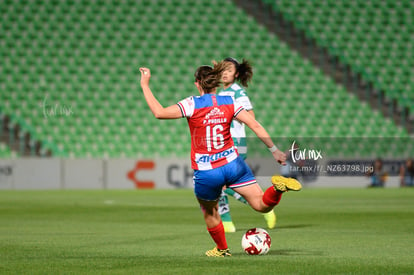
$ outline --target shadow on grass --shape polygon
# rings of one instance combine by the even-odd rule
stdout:
[[[324,256],[324,253],[321,251],[304,250],[294,249],[272,249],[265,255],[256,257],[265,257],[269,255],[274,256]],[[239,252],[235,251],[237,252],[232,252],[233,256],[244,256],[242,255],[250,256],[243,252]]]
[[[305,228],[309,227],[316,226],[316,224],[291,224],[293,225],[288,225],[280,226],[276,225],[276,227],[272,229],[269,229],[265,227],[263,227],[266,231],[270,232],[279,230],[280,229],[294,229]],[[242,227],[241,228],[237,228],[237,231],[243,232],[248,230],[252,228]]]
[[[276,224],[276,228],[272,229],[274,230],[281,229],[290,229],[303,228],[315,226],[315,224],[293,224],[291,225],[277,226]]]
[[[288,249],[271,249],[268,253],[268,255],[290,256],[322,256],[324,255],[322,251],[312,251],[308,250]]]

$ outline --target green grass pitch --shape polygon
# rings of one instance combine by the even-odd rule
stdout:
[[[0,274],[336,274],[389,274],[414,273],[414,189],[403,188],[399,189],[305,189],[300,192],[285,194],[276,210],[278,221],[277,228],[268,231],[272,238],[271,252],[264,256],[249,256],[242,252],[240,243],[243,232],[252,227],[265,227],[263,216],[231,198],[232,215],[238,231],[227,235],[228,243],[233,254],[232,258],[207,258],[203,253],[214,246],[206,230],[202,215],[191,190],[141,190],[119,191],[100,190],[94,191],[0,191]]]

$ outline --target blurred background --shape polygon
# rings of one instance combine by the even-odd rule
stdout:
[[[278,142],[279,147],[288,149],[293,140],[305,138],[319,144],[306,146],[323,149],[326,154],[348,158],[394,158],[403,160],[414,156],[414,48],[414,2],[409,0],[352,0],[348,1],[266,0],[249,1],[237,0],[168,0],[114,1],[50,0],[46,1],[4,0],[0,5],[0,159],[12,159],[27,157],[78,159],[188,157],[190,139],[185,120],[158,121],[152,115],[143,98],[139,84],[139,67],[146,66],[152,70],[152,90],[162,104],[167,106],[197,92],[193,85],[193,73],[198,66],[230,56],[240,60],[247,59],[254,65],[254,78],[247,90],[258,119]],[[250,142],[249,157],[267,155],[262,145]]]

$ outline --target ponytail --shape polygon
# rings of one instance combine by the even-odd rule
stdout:
[[[196,82],[199,82],[201,86],[205,93],[210,93],[214,91],[214,89],[215,89],[221,85],[221,76],[224,71],[228,66],[223,60],[222,62],[216,63],[215,62],[214,67],[213,67],[206,65],[200,66],[196,71],[194,75]]]

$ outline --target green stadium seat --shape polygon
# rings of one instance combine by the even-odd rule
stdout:
[[[164,106],[174,104],[179,100],[197,92],[193,85],[192,73],[198,65],[229,56],[252,61],[255,72],[254,78],[248,89],[257,116],[273,136],[299,137],[370,136],[377,134],[408,136],[405,130],[373,114],[372,110],[351,96],[272,34],[235,6],[233,2],[189,1],[145,1],[145,5],[131,2],[105,1],[90,2],[72,1],[61,3],[54,1],[30,3],[25,1],[8,2],[0,6],[3,15],[2,24],[4,32],[0,32],[2,67],[0,85],[8,93],[0,93],[0,108],[7,114],[13,116],[13,123],[19,123],[38,140],[45,144],[42,152],[49,148],[55,155],[65,157],[146,157],[175,155],[188,156],[190,139],[185,121],[157,121],[151,114],[140,92],[138,66],[149,66],[153,71],[153,89]],[[361,68],[369,68],[376,78],[381,77],[384,81],[378,83],[399,91],[411,86],[412,53],[398,43],[387,43],[372,30],[372,43],[366,43],[363,55],[356,44],[369,28],[362,24],[359,32],[351,35],[352,23],[359,19],[354,12],[377,9],[364,3],[344,3],[347,12],[332,8],[331,4],[292,0],[280,1],[279,10],[293,15],[292,19],[301,17],[302,27],[309,26],[308,34],[325,43],[335,41],[341,50],[346,49],[347,56],[359,56]],[[74,112],[69,116],[44,117],[42,106],[47,94],[47,103],[71,106]],[[380,71],[381,66],[397,66],[393,61],[371,64],[370,59],[381,60],[391,51],[408,62],[400,65],[400,70],[391,75]],[[392,96],[409,104],[411,93],[396,93]],[[403,32],[399,41],[410,41],[410,36]],[[403,79],[402,85],[394,85],[396,77]],[[349,18],[342,27],[338,18]],[[395,32],[392,28],[383,35],[387,37]],[[366,24],[374,22],[370,16],[366,16]],[[382,51],[377,50],[378,41],[383,44]],[[217,27],[207,28],[214,19]],[[383,6],[377,6],[382,12],[388,10]],[[406,8],[405,2],[400,8],[403,12]],[[227,17],[230,9],[233,16]],[[386,125],[386,129],[382,128],[377,125]],[[407,32],[413,29],[407,25]],[[372,49],[376,54],[370,55]]]
[[[412,55],[413,51],[410,36],[414,29],[411,15],[413,10],[412,2],[407,0],[398,2],[392,1],[377,2],[365,1],[345,1],[337,2],[333,1],[323,2],[300,0],[284,0],[280,1],[263,1],[281,12],[290,20],[295,23],[296,27],[304,31],[307,35],[316,40],[319,45],[327,48],[331,54],[338,56],[341,62],[351,65],[353,70],[362,74],[365,80],[374,82],[375,87],[386,91],[386,95],[391,97],[396,90],[391,83],[403,83],[407,85],[405,90],[409,91],[413,90],[413,84],[409,82],[405,75],[412,77],[412,69],[414,65]],[[403,98],[397,98],[398,103],[414,112],[414,103]],[[410,64],[407,66],[401,66],[402,62]],[[410,58],[403,58],[407,53]],[[414,93],[409,96],[414,99]],[[393,75],[398,76],[396,80]]]

